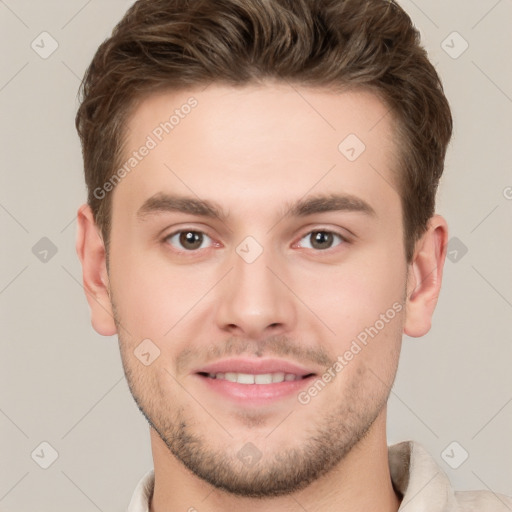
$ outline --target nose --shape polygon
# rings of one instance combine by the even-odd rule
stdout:
[[[235,253],[233,260],[233,268],[216,291],[218,306],[216,312],[218,328],[232,335],[238,335],[257,340],[266,336],[282,334],[293,329],[297,317],[293,294],[285,283],[288,279],[286,273],[279,270],[284,266],[278,264],[276,258],[271,258],[268,251],[264,251],[255,261],[249,263]]]

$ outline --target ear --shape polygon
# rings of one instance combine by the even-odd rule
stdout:
[[[435,215],[430,219],[428,228],[422,237],[417,241],[412,262],[408,266],[406,313],[404,329],[405,334],[412,337],[419,337],[424,335],[431,329],[431,321],[437,302],[441,286],[443,269],[445,260],[448,235],[448,227],[444,218],[439,215]]]
[[[109,290],[109,282],[106,265],[106,253],[104,243],[99,230],[95,222],[91,208],[87,205],[82,205],[77,214],[78,226],[76,244],[76,250],[82,266],[83,284],[91,311],[91,322],[94,329],[101,335],[108,336],[116,334],[117,330],[114,320]]]

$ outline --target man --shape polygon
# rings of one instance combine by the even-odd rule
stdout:
[[[412,442],[386,447],[386,403],[396,373],[403,333],[417,337],[428,332],[440,289],[447,242],[447,224],[435,211],[435,195],[452,129],[450,110],[439,79],[408,16],[391,0],[138,0],[98,50],[84,79],[77,126],[82,142],[89,203],[79,210],[78,252],[95,330],[104,335],[117,334],[126,378],[137,405],[149,423],[154,467],[136,488],[128,511],[322,510],[498,511],[512,508],[512,500],[486,492],[454,493],[441,469],[420,446]]]

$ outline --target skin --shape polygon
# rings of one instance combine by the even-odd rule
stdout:
[[[221,511],[242,508],[247,511],[297,510],[320,511],[397,510],[401,499],[392,489],[387,458],[386,431],[386,404],[396,372],[403,333],[420,337],[428,331],[440,288],[448,234],[445,219],[435,214],[408,264],[405,257],[401,205],[397,187],[394,123],[384,104],[369,92],[335,92],[273,84],[236,88],[212,84],[205,90],[158,93],[141,100],[128,123],[127,154],[141,146],[154,129],[193,94],[199,104],[113,189],[112,226],[108,271],[104,244],[89,207],[85,205],[78,212],[77,251],[83,266],[83,279],[95,330],[102,335],[118,334],[125,374],[135,400],[149,422],[156,481],[150,512],[181,510]],[[299,403],[296,393],[262,405],[238,404],[207,388],[194,371],[206,364],[233,356],[261,358],[275,357],[303,365],[319,376],[349,349],[353,340],[395,304],[403,307],[308,404]],[[162,193],[217,202],[226,217],[221,219],[174,211],[136,213],[148,199]],[[374,213],[348,210],[319,212],[304,216],[285,215],[293,201],[332,193],[349,195],[367,203]],[[367,149],[352,163],[337,149],[341,141],[351,132],[363,141]],[[147,367],[133,353],[143,339],[151,339],[161,352]],[[247,236],[253,237],[264,251],[249,264],[235,250]],[[205,233],[200,248],[193,250],[171,234],[181,230]],[[237,455],[250,442],[262,457],[255,465],[246,466]],[[311,232],[327,234],[327,243],[317,245]]]

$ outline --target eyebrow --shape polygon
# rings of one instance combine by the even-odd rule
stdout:
[[[304,217],[313,214],[335,211],[360,212],[372,216],[376,216],[375,210],[365,201],[355,196],[347,194],[331,194],[312,196],[287,204],[285,217]]]
[[[228,216],[220,205],[212,201],[191,197],[159,193],[146,200],[137,212],[137,217],[144,221],[146,217],[154,214],[170,212],[179,212],[209,218],[215,218],[224,222]],[[304,217],[314,214],[336,211],[359,212],[371,216],[376,216],[375,210],[365,201],[355,196],[346,194],[313,195],[296,201],[286,203],[284,217]]]
[[[171,212],[176,212],[187,213],[193,215],[223,220],[227,218],[226,214],[220,206],[210,201],[197,198],[158,193],[146,200],[137,212],[137,216],[140,220],[144,220],[147,216],[160,213]]]

